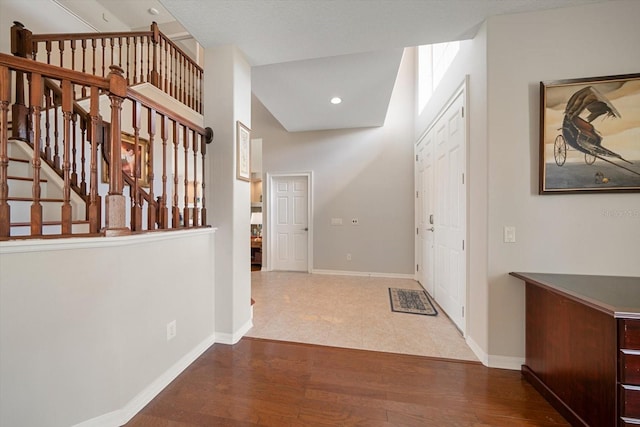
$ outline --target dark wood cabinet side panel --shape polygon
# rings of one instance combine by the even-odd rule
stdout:
[[[616,392],[617,338],[616,320],[611,316],[565,297],[557,293],[527,282],[526,289],[526,364],[551,391],[589,425],[596,426],[613,426],[616,422],[616,407],[615,398]]]

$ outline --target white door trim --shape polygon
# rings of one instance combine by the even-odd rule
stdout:
[[[465,192],[464,196],[465,202],[465,213],[466,221],[464,235],[464,240],[465,244],[464,255],[465,264],[464,269],[465,281],[464,300],[463,305],[465,313],[464,316],[464,328],[463,335],[466,337],[468,329],[469,291],[469,282],[470,278],[469,271],[469,225],[470,221],[469,200],[469,178],[470,180],[469,167],[470,163],[469,156],[470,134],[469,130],[470,126],[470,122],[468,109],[469,101],[469,76],[467,75],[460,85],[452,93],[450,97],[442,106],[438,113],[431,122],[419,136],[414,145],[414,155],[417,154],[419,145],[457,99],[462,96],[464,112],[463,123],[465,127],[465,139],[464,143],[465,155]],[[414,235],[415,243],[415,248],[420,243],[418,235]],[[417,178],[417,169],[414,169],[414,183]],[[417,258],[418,252],[416,249],[416,263],[422,264]],[[418,227],[418,219],[416,218],[415,227]],[[415,209],[417,218],[418,211],[417,205]],[[417,272],[414,272],[416,278],[417,280]]]
[[[307,272],[312,272],[313,268],[313,187],[312,183],[313,172],[309,171],[307,172],[266,173],[266,187],[264,190],[264,200],[266,200],[266,204],[263,208],[263,221],[266,225],[263,229],[263,247],[268,248],[265,254],[266,258],[266,271],[272,271],[273,269],[271,253],[276,249],[272,246],[275,244],[270,237],[274,226],[271,213],[275,207],[275,201],[272,196],[273,192],[274,179],[282,177],[306,177],[307,181],[307,222],[308,226],[307,251]]]

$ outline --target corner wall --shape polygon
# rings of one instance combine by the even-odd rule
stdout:
[[[413,128],[414,80],[413,55],[404,54],[384,125],[377,128],[299,132],[287,132],[257,99],[253,98],[253,127],[252,138],[263,138],[263,173],[313,172],[313,202],[314,210],[313,239],[313,271],[340,272],[359,274],[370,273],[413,276],[414,272]],[[342,218],[342,226],[331,226],[331,218]],[[351,225],[351,218],[359,218],[359,226]],[[346,259],[347,252],[352,255],[351,262]]]
[[[640,240],[640,194],[598,194],[538,195],[539,81],[611,75],[640,72],[640,27],[637,20],[640,15],[640,2],[632,0],[622,1],[530,13],[492,17],[488,22],[488,89],[489,193],[488,285],[489,291],[489,353],[495,357],[524,358],[524,287],[521,281],[507,275],[511,271],[518,271],[640,276],[638,244]],[[506,244],[501,241],[504,225],[516,226],[517,243]],[[628,214],[610,215],[611,212]]]

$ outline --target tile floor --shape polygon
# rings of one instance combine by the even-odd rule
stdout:
[[[291,272],[266,272],[256,271],[252,274],[252,296],[255,301],[253,322],[254,326],[246,335],[253,337],[388,352],[477,361],[476,357],[467,345],[459,332],[438,306],[438,316],[428,316],[391,312],[390,307],[388,288],[421,289],[416,281],[405,279],[377,278],[348,276],[319,275]]]

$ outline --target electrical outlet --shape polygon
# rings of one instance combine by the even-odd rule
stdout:
[[[352,218],[351,222],[353,226],[354,225],[359,225],[359,221],[358,218]]]
[[[351,261],[352,258],[351,253],[348,253],[346,256],[347,261]]]
[[[173,320],[167,324],[167,341],[169,341],[173,339],[177,335],[177,331],[176,320]]]

